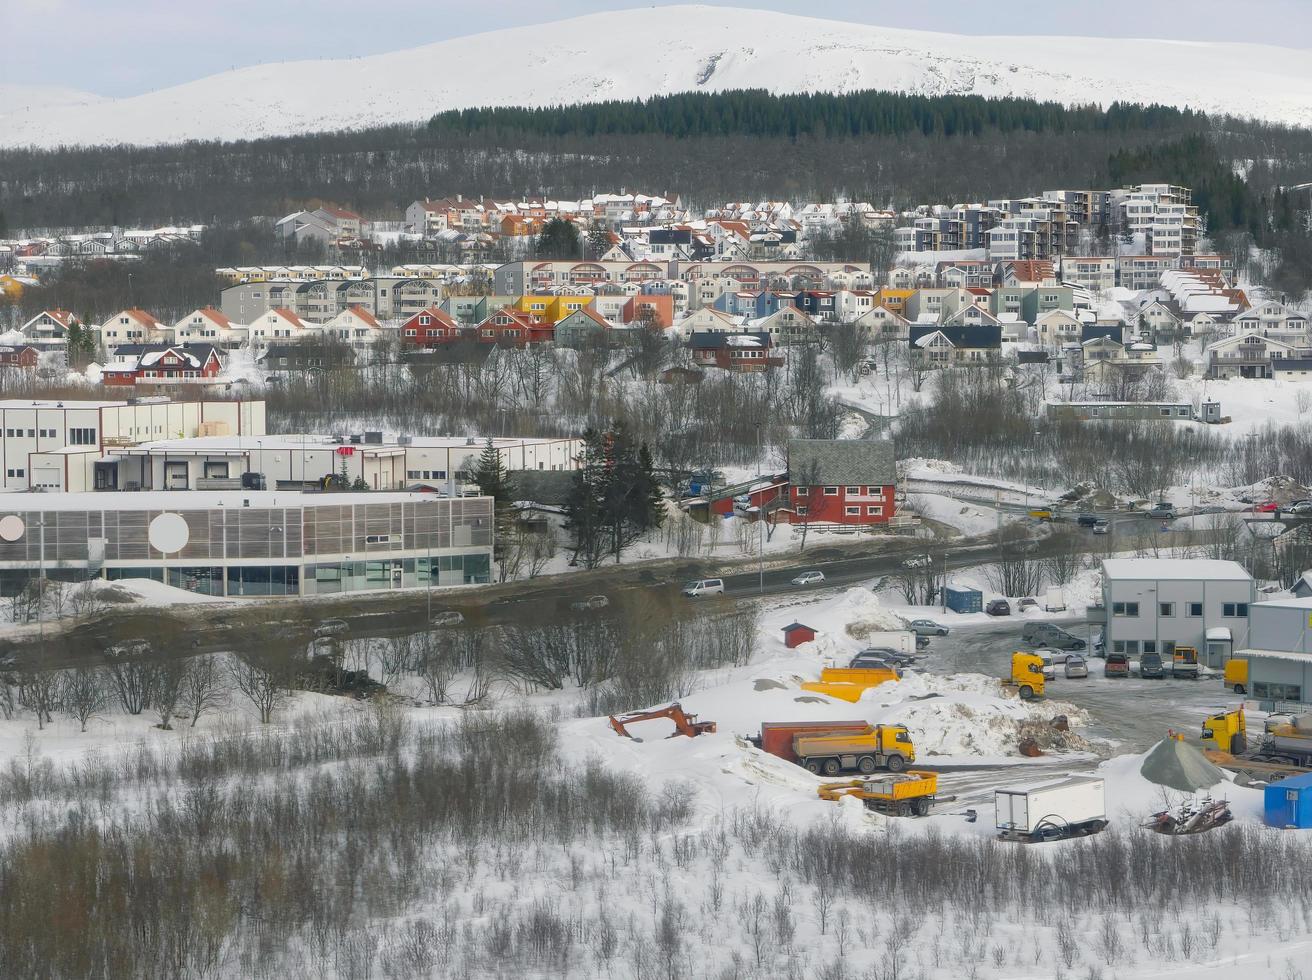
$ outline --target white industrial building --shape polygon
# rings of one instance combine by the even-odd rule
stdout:
[[[1289,598],[1256,603],[1250,607],[1250,627],[1247,648],[1238,650],[1234,656],[1248,660],[1248,696],[1263,702],[1271,702],[1273,710],[1278,703],[1305,704],[1312,701],[1312,598]]]
[[[1107,651],[1132,656],[1154,652],[1168,658],[1177,646],[1194,647],[1208,666],[1221,666],[1234,650],[1248,645],[1250,607],[1257,593],[1252,577],[1236,562],[1210,559],[1106,559],[1102,563],[1102,596],[1106,619],[1103,635]]]
[[[145,578],[203,594],[234,596],[291,596],[490,582],[493,535],[493,500],[487,497],[445,498],[423,493],[321,493],[232,491],[177,493],[157,491],[136,493],[9,494],[0,496],[0,593],[11,594],[36,577],[63,580]]]

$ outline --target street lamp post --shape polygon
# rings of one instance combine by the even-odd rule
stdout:
[[[758,509],[757,518],[759,526],[758,531],[758,592],[763,595],[764,589],[764,555],[765,535],[764,516],[764,499]],[[761,474],[761,424],[759,420],[755,423],[756,441],[756,455],[757,483],[760,484]],[[749,506],[751,505],[751,492],[749,488],[748,498]]]

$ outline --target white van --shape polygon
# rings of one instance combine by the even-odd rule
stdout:
[[[696,580],[685,583],[682,589],[682,595],[689,597],[697,597],[707,595],[724,595],[723,579],[716,578],[714,579]]]

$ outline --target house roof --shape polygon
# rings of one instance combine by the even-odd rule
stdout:
[[[831,486],[848,485],[894,485],[896,481],[896,457],[894,444],[888,440],[829,440],[795,439],[788,442],[789,476],[794,483],[805,481],[805,485]]]
[[[301,320],[298,315],[293,312],[289,309],[282,307],[275,307],[268,312],[275,314],[297,326],[304,328],[305,324]]]
[[[1105,559],[1102,564],[1105,578],[1125,580],[1170,580],[1183,581],[1204,580],[1251,581],[1250,574],[1235,562],[1226,560],[1197,559],[1131,558],[1127,559]]]
[[[913,325],[909,328],[909,338],[912,345],[923,346],[917,341],[940,332],[955,348],[1000,349],[1002,340],[1002,327],[998,324],[984,324],[973,326],[953,326]]]
[[[716,350],[728,347],[748,346],[768,348],[771,343],[769,334],[765,332],[745,332],[729,333],[710,331],[694,332],[689,339],[688,346],[695,350]]]

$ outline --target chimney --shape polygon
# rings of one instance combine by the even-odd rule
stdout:
[[[462,202],[463,198],[461,193],[457,193],[457,203]]]

